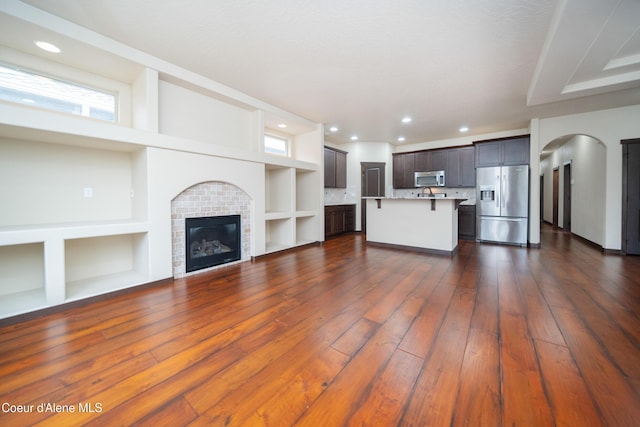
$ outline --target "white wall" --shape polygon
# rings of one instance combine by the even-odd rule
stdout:
[[[157,280],[172,276],[171,229],[171,200],[185,189],[195,184],[210,181],[219,181],[231,183],[246,192],[252,200],[251,246],[252,250],[251,257],[265,253],[265,226],[264,222],[265,202],[265,164],[226,159],[217,157],[159,149],[147,148],[148,161],[149,203],[149,238],[150,280]]]
[[[159,126],[160,132],[169,135],[231,147],[252,150],[256,147],[256,135],[253,131],[255,127],[255,118],[253,112],[217,100],[213,98],[165,81],[159,81]]]
[[[588,135],[602,142],[606,148],[605,199],[597,201],[605,205],[604,222],[604,237],[601,242],[604,249],[621,250],[622,210],[622,150],[620,140],[640,137],[640,105],[626,107],[552,118],[540,119],[539,134],[535,144],[541,149],[550,142],[557,138],[568,135]]]
[[[24,225],[85,221],[89,218],[94,221],[132,219],[132,154],[127,152],[111,151],[51,144],[21,140],[6,140],[0,140],[0,199],[3,207],[0,211],[0,222],[1,226]],[[92,197],[85,197],[84,192],[85,188],[91,188]]]
[[[158,105],[159,77],[158,72],[145,67],[136,80],[132,84],[132,123],[134,128],[154,132],[158,132]]]

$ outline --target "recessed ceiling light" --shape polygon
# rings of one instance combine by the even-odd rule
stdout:
[[[403,136],[397,138],[398,143],[399,142],[403,142],[405,141],[405,137],[401,137]]]
[[[402,118],[402,123],[410,123],[412,121],[411,117],[406,117]]]
[[[276,126],[279,128],[286,128],[287,126],[286,124],[282,123],[281,123]]]
[[[459,131],[462,132],[466,132],[470,129],[466,126],[463,126],[459,128]]]
[[[336,132],[338,131],[338,127],[334,126],[332,126],[328,129],[332,132]]]
[[[53,53],[60,53],[61,49],[54,45],[50,43],[42,41],[35,41],[36,46],[45,51]]]
[[[354,135],[349,138],[353,141],[354,141],[358,140],[358,136]]]

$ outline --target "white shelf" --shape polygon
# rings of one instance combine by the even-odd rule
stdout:
[[[87,279],[79,280],[67,283],[66,288],[66,301],[72,301],[82,299],[103,294],[114,291],[128,288],[146,283],[148,279],[146,274],[131,270],[102,276],[92,277]]]
[[[297,211],[314,211],[318,209],[321,202],[318,198],[318,192],[310,191],[310,189],[316,188],[320,188],[321,185],[319,172],[313,172],[296,170],[295,190],[296,198],[295,207]]]
[[[306,211],[296,211],[295,213],[295,217],[297,218],[312,217],[317,215],[317,212],[314,210],[308,210]]]
[[[284,250],[289,249],[293,246],[285,244],[271,242],[267,242],[266,248],[266,252],[267,254]]]
[[[289,212],[266,212],[265,215],[265,220],[267,221],[283,219],[287,219],[292,217],[292,214]]]
[[[2,296],[0,298],[0,318],[4,318],[26,313],[47,307],[46,295],[44,289],[35,289]]]
[[[266,233],[266,244],[267,252],[272,252],[275,250],[280,250],[290,248],[294,246],[294,220],[290,218],[285,219],[280,219],[267,221],[265,225]]]
[[[65,253],[66,293],[66,299],[93,295],[124,287],[131,286],[141,283],[148,279],[148,263],[147,233],[126,234],[72,239],[65,241],[64,249]]]
[[[267,168],[265,176],[265,203],[266,212],[293,212],[293,188],[294,184],[293,177],[293,173],[294,169],[290,168]]]
[[[317,241],[321,241],[320,240],[317,235],[319,230],[318,223],[318,218],[315,216],[307,216],[303,217],[296,218],[296,244],[298,245],[305,244]]]
[[[46,306],[44,248],[44,244],[40,242],[26,244],[6,246],[0,246],[0,317],[19,314]]]
[[[148,225],[147,221],[125,220],[118,221],[83,222],[71,223],[45,224],[38,225],[18,226],[0,227],[0,246],[4,246],[39,242],[43,242],[50,239],[70,239],[116,235],[139,233],[148,232]]]
[[[319,193],[313,188],[321,188],[321,183],[318,172],[314,170],[268,165],[265,172],[265,191],[266,199],[265,228],[266,236],[265,240],[267,253],[288,249],[321,240],[321,228],[318,224],[320,220],[318,212],[320,204]]]
[[[296,242],[296,246],[301,246],[317,242],[317,240],[297,240]]]
[[[265,164],[269,168],[293,168],[310,172],[319,170],[318,164],[285,157],[269,155],[259,151],[251,151],[153,132],[145,131],[119,125],[81,117],[36,109],[8,102],[0,102],[0,138],[37,141],[54,144],[75,146],[114,151],[132,152],[149,147],[196,153]]]

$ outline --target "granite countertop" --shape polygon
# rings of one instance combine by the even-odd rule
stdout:
[[[417,196],[409,197],[377,197],[362,197],[362,199],[367,199],[398,200],[421,200],[419,201],[426,200],[468,200],[468,197],[430,197],[415,197]]]
[[[338,202],[324,203],[324,206],[349,206],[356,205],[356,203],[354,202],[347,202],[341,201],[343,202]]]

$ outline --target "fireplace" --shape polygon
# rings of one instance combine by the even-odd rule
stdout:
[[[241,215],[228,215],[222,216],[191,218],[185,218],[185,231],[186,245],[185,249],[186,261],[186,272],[190,272],[240,260],[241,256]]]

